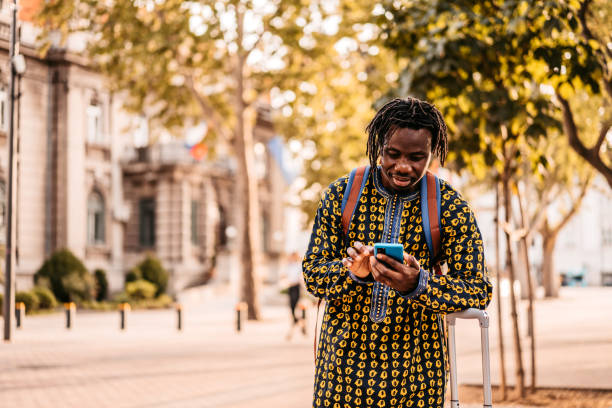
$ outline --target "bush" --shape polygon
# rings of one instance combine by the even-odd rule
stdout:
[[[142,279],[146,280],[154,284],[157,289],[155,295],[158,296],[166,291],[168,280],[168,274],[161,264],[160,261],[152,256],[147,256],[136,268],[142,273]]]
[[[40,286],[36,286],[31,291],[37,298],[39,303],[38,306],[41,309],[54,309],[57,305],[57,301],[50,289]]]
[[[83,301],[88,301],[94,299],[95,289],[95,280],[91,274],[87,273],[81,276],[74,274],[68,274],[62,278],[62,284],[64,289],[69,295],[69,300],[79,303]]]
[[[20,291],[21,292],[16,292],[15,297],[15,304],[22,302],[25,304],[26,309],[26,313],[30,313],[38,309],[39,301],[37,297],[34,293],[30,292]]]
[[[153,309],[166,308],[170,307],[174,304],[174,300],[170,296],[166,294],[162,294],[154,299],[150,299],[138,301],[131,307],[136,308]]]
[[[125,284],[136,281],[137,280],[142,279],[142,274],[138,266],[135,266],[135,267],[129,270],[125,277]]]
[[[96,301],[102,301],[106,299],[108,294],[108,281],[105,270],[100,269],[96,269],[94,272],[94,276],[96,284],[96,295],[95,297]]]
[[[137,300],[142,300],[151,299],[155,297],[156,292],[158,289],[154,284],[143,279],[128,283],[126,286],[126,293],[130,299]]]
[[[124,291],[117,294],[113,297],[113,302],[118,303],[133,303],[133,299],[132,301],[126,292],[127,291]]]
[[[81,261],[68,249],[65,249],[54,252],[44,263],[34,276],[35,283],[43,282],[50,285],[50,288],[56,297],[60,302],[91,300],[95,289],[95,283],[93,278],[89,273]],[[48,283],[44,281],[48,279]]]

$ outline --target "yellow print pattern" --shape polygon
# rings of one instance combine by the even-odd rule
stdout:
[[[492,292],[484,261],[483,242],[471,209],[455,190],[445,182],[441,182],[441,209],[442,249],[449,271],[447,275],[438,276],[428,272],[428,282],[422,293],[409,299],[391,288],[387,300],[387,315],[378,324],[369,319],[373,286],[372,282],[355,281],[341,262],[347,247],[358,241],[371,245],[383,239],[386,206],[391,204],[388,195],[377,191],[372,179],[376,173],[372,172],[366,183],[350,225],[348,236],[344,236],[341,225],[341,205],[348,177],[340,178],[329,186],[319,204],[308,249],[303,262],[303,273],[307,288],[313,295],[327,300],[317,353],[313,407],[349,408],[356,407],[398,408],[417,407],[443,407],[445,382],[445,351],[439,317],[447,313],[472,307],[485,308],[490,301]],[[422,225],[419,195],[402,202],[398,241],[403,245],[406,252],[416,257],[424,269],[431,269],[428,250]]]

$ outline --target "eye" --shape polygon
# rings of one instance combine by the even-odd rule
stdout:
[[[392,150],[388,149],[387,148],[386,153],[389,157],[394,159],[399,158],[400,154],[397,150]]]

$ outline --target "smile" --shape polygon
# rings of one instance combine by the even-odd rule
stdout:
[[[396,185],[404,187],[413,184],[413,179],[409,177],[403,177],[395,175],[392,175],[392,178],[394,182]]]

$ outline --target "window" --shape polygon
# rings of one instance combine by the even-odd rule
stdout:
[[[199,241],[198,238],[198,209],[199,205],[198,201],[193,200],[192,202],[191,200],[191,240],[192,244],[197,245]]]
[[[89,195],[88,202],[88,218],[87,222],[88,234],[88,242],[93,245],[98,244],[103,244],[105,241],[105,205],[103,196],[98,191],[94,191]]]
[[[102,132],[102,108],[98,105],[90,104],[87,109],[87,123],[88,127],[87,132],[87,138],[88,142],[93,143],[102,143],[104,140]]]
[[[7,215],[7,204],[6,185],[4,181],[0,179],[0,243],[6,243],[6,237]]]
[[[8,113],[8,93],[5,87],[3,85],[0,89],[0,131],[8,131],[9,120]]]
[[[144,198],[139,201],[139,242],[141,247],[153,247],[155,244],[155,202],[154,198]]]
[[[270,243],[271,228],[270,227],[270,214],[266,211],[264,211],[261,218],[262,226],[262,230],[263,250],[264,252],[268,252],[271,250]]]

